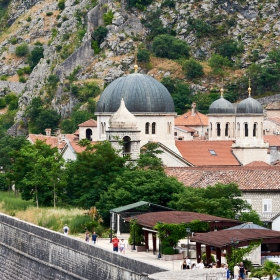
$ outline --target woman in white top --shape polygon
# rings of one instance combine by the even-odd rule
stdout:
[[[120,253],[126,254],[125,253],[125,244],[124,239],[121,239],[120,244],[119,242],[119,247]]]

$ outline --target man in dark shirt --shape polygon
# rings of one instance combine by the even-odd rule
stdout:
[[[239,280],[241,280],[245,279],[245,276],[246,270],[243,265],[243,262],[240,263],[239,272]]]

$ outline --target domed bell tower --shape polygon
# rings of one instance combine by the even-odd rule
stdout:
[[[128,155],[133,162],[138,159],[140,155],[140,130],[137,129],[137,121],[134,115],[127,110],[125,103],[123,99],[121,99],[121,103],[119,109],[110,117],[109,122],[109,127],[106,131],[106,139],[111,142],[112,146],[118,151],[120,155],[124,156]]]

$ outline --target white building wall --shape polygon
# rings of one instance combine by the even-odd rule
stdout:
[[[177,129],[179,128],[174,127],[174,133],[177,133],[177,135],[174,134],[175,139],[178,140],[193,140],[193,137],[190,132],[184,131],[181,129]]]
[[[97,127],[79,127],[79,140],[84,139],[86,139],[86,133],[87,129],[91,129],[92,133],[92,136],[91,141],[97,141],[98,139],[98,134],[97,134],[98,132]]]
[[[246,165],[252,162],[257,161],[261,161],[265,162],[269,164],[270,162],[270,158],[268,153],[267,152],[268,147],[266,148],[250,148],[249,144],[248,147],[236,147],[234,143],[232,146],[232,151],[233,153],[240,162],[242,165]]]
[[[280,231],[280,216],[277,217],[277,218],[273,220],[272,224],[272,228],[270,229]]]
[[[267,135],[280,135],[280,126],[273,122],[273,121],[266,119],[265,119],[263,123],[264,134]]]
[[[209,125],[208,129],[209,131],[208,136],[209,134],[209,140],[231,140],[235,139],[235,116],[233,115],[208,115]],[[218,122],[220,125],[220,136],[218,136],[217,126]],[[228,135],[226,136],[225,134],[226,124],[228,124]]]
[[[62,156],[65,161],[75,161],[77,157],[75,152],[68,146],[65,150]]]

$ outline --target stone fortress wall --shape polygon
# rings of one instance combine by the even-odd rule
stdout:
[[[80,240],[46,229],[22,221],[0,213],[0,279],[5,280],[14,280],[18,279],[25,280],[43,280],[47,279],[70,280],[82,279],[111,280],[148,280],[148,274],[152,274],[165,271],[165,269],[136,261],[125,256],[92,246]]]

